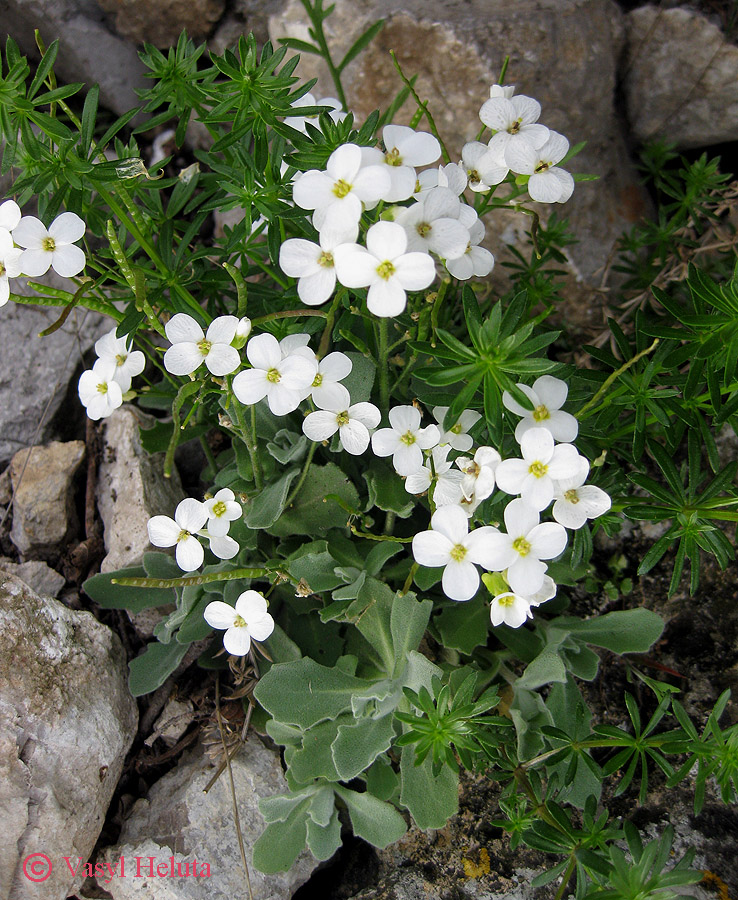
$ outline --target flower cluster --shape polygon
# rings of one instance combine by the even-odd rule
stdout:
[[[85,254],[76,244],[84,235],[86,228],[84,221],[74,213],[66,212],[56,217],[48,229],[35,216],[22,216],[20,208],[14,200],[7,200],[0,205],[0,306],[6,305],[10,292],[8,279],[22,276],[38,277],[46,273],[51,266],[59,276],[71,278],[79,274],[85,266]]]
[[[140,374],[145,366],[145,357],[141,351],[131,350],[125,337],[120,338],[116,336],[116,327],[96,341],[95,348],[97,359],[92,369],[82,373],[78,385],[78,393],[90,419],[97,420],[107,417],[122,404],[124,394],[130,390],[133,376]]]

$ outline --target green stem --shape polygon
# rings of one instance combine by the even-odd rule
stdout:
[[[426,116],[431,133],[438,139],[442,152],[443,158],[445,163],[450,163],[451,159],[450,155],[441,137],[432,115],[428,107],[428,102],[421,101],[412,83],[404,74],[393,50],[390,50],[390,55],[403,83],[410,92],[417,105],[419,110]]]
[[[562,878],[562,881],[553,900],[562,900],[570,879],[574,871],[576,864],[576,859],[572,856],[569,861],[567,868]]]
[[[284,310],[274,312],[252,319],[252,326],[260,325],[266,322],[283,318],[310,316],[316,316],[328,319],[328,313],[321,310]]]
[[[168,588],[193,586],[249,578],[260,578],[278,573],[265,568],[240,568],[234,570],[168,579],[162,579],[139,577],[127,577],[111,579],[111,583],[130,587],[153,588]]]
[[[327,352],[330,342],[337,309],[345,293],[345,289],[341,288],[337,293],[328,311],[326,325],[322,334],[317,355],[320,360]]]
[[[588,403],[585,404],[578,412],[574,414],[577,419],[581,419],[584,413],[596,404],[599,399],[608,389],[615,380],[639,360],[654,350],[658,345],[660,341],[657,337],[650,346],[637,354],[612,373],[608,377]]]
[[[254,407],[252,405],[252,422],[251,427],[247,424],[240,401],[233,395],[231,395],[231,404],[235,414],[237,426],[249,453],[253,471],[256,490],[261,490],[263,485],[263,480],[261,466],[258,451],[256,444],[256,433],[254,425],[255,415]]]
[[[348,110],[348,106],[344,90],[341,79],[341,74],[338,68],[333,61],[325,36],[322,23],[322,18],[315,15],[312,5],[306,0],[301,1],[313,25],[313,36],[320,50],[320,54],[326,63],[332,78],[337,93],[337,97],[340,101],[344,110]]]
[[[305,481],[315,452],[318,445],[317,442],[311,442],[303,468],[299,478],[295,486],[290,493],[285,503],[285,508],[289,508],[292,503],[299,492]]]
[[[382,410],[386,415],[389,410],[389,364],[388,360],[389,352],[388,344],[389,338],[389,326],[388,319],[383,317],[379,319],[379,344],[378,348],[379,376],[380,404]]]

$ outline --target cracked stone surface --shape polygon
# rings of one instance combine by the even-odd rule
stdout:
[[[0,569],[0,819],[5,830],[0,847],[0,897],[10,900],[62,900],[78,886],[62,857],[88,859],[102,828],[105,815],[137,726],[137,708],[127,689],[125,655],[117,637],[89,613],[73,611],[51,598],[40,598],[24,582]],[[49,879],[35,885],[23,876],[22,861],[32,853],[44,853],[53,863]]]

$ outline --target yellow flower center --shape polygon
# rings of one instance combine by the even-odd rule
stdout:
[[[277,368],[272,368],[267,371],[266,378],[270,383],[275,384],[279,383],[281,379],[280,373]]]
[[[431,233],[432,227],[429,223],[425,222],[421,222],[416,225],[416,230],[420,237],[423,238],[427,237]]]
[[[534,408],[532,415],[534,421],[539,422],[550,418],[550,413],[545,405],[539,405]]]
[[[51,237],[47,237],[42,240],[41,244],[44,251],[49,252],[54,252],[56,249],[56,244],[55,240]]]
[[[387,165],[394,166],[399,166],[403,165],[403,160],[399,152],[398,148],[395,147],[385,153],[385,161]]]
[[[212,348],[212,342],[208,341],[208,340],[204,338],[196,343],[199,350],[203,356],[207,356]]]
[[[480,175],[476,169],[470,169],[467,173],[469,180],[474,183],[479,182],[482,180]]]
[[[353,186],[342,179],[338,179],[333,186],[333,193],[337,198],[342,199],[346,197],[351,191]]]
[[[179,533],[177,540],[177,542],[179,542],[186,539],[191,536],[190,532],[184,529],[182,529]]]
[[[512,548],[521,556],[527,556],[531,549],[531,545],[525,538],[521,536],[514,540],[512,544]]]
[[[476,462],[472,461],[468,467],[463,470],[465,474],[472,476],[478,476],[480,472],[480,467]]]
[[[467,549],[464,545],[460,544],[456,544],[450,552],[450,556],[454,561],[458,562],[462,561],[465,557],[467,553]]]
[[[318,387],[322,385],[323,377],[322,373],[317,373],[312,384],[312,387]]]
[[[338,413],[336,417],[337,426],[342,427],[349,424],[350,419],[349,416],[348,411],[343,411]]]
[[[116,362],[116,366],[120,367],[124,365],[127,359],[127,354],[119,354],[115,356]]]
[[[510,593],[502,594],[495,598],[498,605],[507,607],[514,605],[515,599],[514,595]]]
[[[4,276],[6,272],[6,267],[2,264],[4,263],[0,262],[0,277]]]
[[[564,493],[564,497],[569,503],[576,504],[581,501],[575,489],[569,489]]]
[[[462,432],[462,426],[460,422],[458,422],[453,426],[451,427],[450,431],[455,434],[458,435]]]
[[[550,168],[554,163],[550,162],[541,161],[535,170],[535,173],[540,173],[545,171]]]
[[[214,504],[212,511],[214,516],[220,517],[226,513],[227,509],[226,503],[222,501],[219,501]]]
[[[328,268],[334,267],[334,259],[332,254],[328,251],[323,251],[318,259],[318,264],[323,267]]]
[[[534,475],[537,478],[541,478],[545,476],[547,472],[548,466],[544,464],[539,461],[534,461],[529,467],[529,473]]]
[[[400,441],[406,445],[409,446],[413,445],[416,441],[416,436],[410,431],[408,431],[400,437]]]
[[[233,624],[234,627],[247,627],[247,623],[240,615],[236,614]]]
[[[519,133],[521,126],[521,119],[517,119],[509,128],[507,132],[513,135]]]
[[[387,280],[394,275],[396,270],[392,262],[388,260],[386,260],[379,265],[376,270],[379,275],[382,279]]]
[[[108,387],[107,383],[103,382],[104,383],[99,383],[97,386],[97,391],[103,395],[107,393],[108,391]]]

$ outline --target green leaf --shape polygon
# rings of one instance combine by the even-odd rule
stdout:
[[[88,154],[92,143],[97,112],[99,95],[99,85],[95,84],[89,89],[84,105],[81,120],[81,129],[80,142],[82,150],[85,154]]]
[[[370,793],[382,800],[389,800],[399,790],[399,776],[394,770],[388,759],[384,756],[379,756],[365,773],[367,789]]]
[[[155,690],[163,684],[169,676],[175,671],[188,649],[188,645],[173,642],[166,644],[155,642],[149,644],[143,654],[132,660],[129,664],[129,690],[134,697],[142,696]]]
[[[300,469],[295,468],[289,470],[276,482],[263,489],[254,500],[247,509],[245,520],[249,528],[256,529],[268,528],[274,524],[283,512],[290,487]]]
[[[523,674],[515,683],[520,687],[533,690],[552,682],[559,682],[564,683],[567,679],[566,668],[560,656],[550,648],[546,648],[527,666]]]
[[[297,579],[305,579],[312,592],[320,592],[334,589],[343,583],[343,579],[335,573],[336,561],[328,551],[326,541],[314,541],[304,545],[286,560],[286,566],[290,574]]]
[[[647,652],[660,636],[664,628],[664,622],[657,614],[645,608],[638,608],[633,610],[616,611],[588,620],[582,620],[572,617],[561,617],[553,621],[556,626],[570,631],[573,635],[586,643],[605,648],[618,654]]]
[[[270,533],[282,538],[296,534],[325,534],[329,529],[346,522],[346,513],[334,499],[327,499],[328,495],[335,495],[349,507],[356,509],[359,504],[359,496],[356,489],[339,467],[331,462],[323,466],[311,465],[304,483],[291,504],[269,528]]]
[[[266,875],[289,870],[304,847],[307,837],[308,812],[310,797],[301,800],[291,811],[284,821],[270,822],[253,847],[252,861],[255,868]],[[265,802],[261,800],[260,807]]]
[[[348,781],[360,774],[372,764],[377,757],[390,747],[394,734],[393,715],[386,715],[378,719],[364,718],[353,724],[339,725],[338,734],[332,746],[332,754],[336,770],[342,781]]]
[[[390,625],[394,659],[394,669],[391,677],[399,677],[405,669],[410,651],[417,650],[427,627],[433,604],[431,600],[418,601],[414,593],[409,592],[403,595],[397,594],[393,599],[391,607]]]
[[[130,587],[112,583],[114,579],[125,577],[146,577],[148,573],[145,568],[139,566],[108,573],[99,573],[86,580],[83,585],[83,589],[91,599],[104,608],[111,609],[126,609],[135,613],[143,610],[176,602],[176,592],[172,589]],[[181,570],[177,569],[177,574],[181,574]]]
[[[405,834],[407,827],[404,819],[394,807],[368,793],[360,793],[336,786],[335,791],[346,804],[355,834],[375,846],[381,849],[397,841]]]
[[[254,691],[254,695],[261,705],[277,720],[307,729],[324,719],[334,719],[341,713],[351,708],[352,697],[367,687],[369,682],[347,674],[336,668],[326,668],[307,657],[293,662],[275,665],[262,677]]]
[[[443,609],[432,619],[432,626],[436,629],[444,647],[456,650],[468,655],[478,646],[483,646],[487,642],[489,622],[489,608],[480,595],[465,603],[455,603]]]
[[[365,512],[375,507],[383,511],[394,512],[401,518],[406,518],[411,515],[416,503],[415,498],[406,491],[403,480],[399,478],[393,469],[381,463],[373,463],[369,469],[362,472],[362,476],[367,484],[369,500]]]
[[[364,31],[356,41],[350,47],[337,67],[338,72],[341,73],[346,66],[357,57],[362,50],[373,40],[380,31],[384,25],[384,20],[380,19]]]
[[[415,766],[415,750],[413,745],[402,747],[401,762],[401,802],[409,811],[418,827],[423,830],[430,828],[442,828],[451,816],[458,812],[458,775],[448,767],[443,767],[438,776],[434,776],[432,770],[432,759],[429,755],[419,766]]]
[[[349,391],[352,404],[369,401],[376,374],[376,365],[373,359],[354,351],[345,352],[352,363],[352,369],[348,376],[341,382]]]
[[[341,824],[338,817],[338,812],[334,809],[328,824],[324,826],[319,825],[311,817],[307,822],[307,845],[314,857],[320,861],[325,861],[331,858],[341,845]]]

